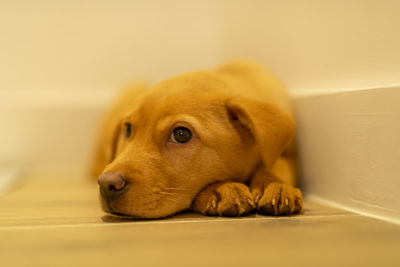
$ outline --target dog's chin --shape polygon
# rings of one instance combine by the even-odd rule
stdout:
[[[116,210],[110,209],[104,209],[104,211],[113,216],[114,216],[125,219],[160,219],[171,216],[179,212],[179,211],[174,212],[162,213],[156,211],[154,212],[146,212],[139,214],[134,214],[122,212]]]
[[[170,207],[162,209],[154,209],[153,207],[145,208],[144,207],[137,211],[131,211],[133,210],[125,211],[117,207],[111,204],[111,205],[106,201],[102,200],[102,208],[105,212],[114,216],[126,219],[160,219],[171,216],[184,210],[188,209],[188,207],[179,209],[175,207]]]
[[[143,219],[134,215],[128,214],[113,210],[114,209],[104,209],[104,211],[114,216],[127,219]]]
[[[122,217],[126,218],[130,217],[133,218],[137,218],[136,216],[128,214],[124,212],[119,211],[113,207],[112,206],[106,199],[100,197],[101,206],[103,211],[114,216]]]

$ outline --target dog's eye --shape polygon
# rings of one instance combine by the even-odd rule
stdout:
[[[126,139],[128,139],[131,135],[131,124],[129,123],[125,123],[125,132],[124,134]]]
[[[170,136],[171,141],[177,143],[185,143],[189,141],[191,139],[192,135],[191,131],[188,129],[184,127],[176,127],[172,132]]]

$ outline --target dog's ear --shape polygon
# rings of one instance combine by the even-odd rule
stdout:
[[[120,121],[115,121],[107,120],[103,127],[102,133],[98,141],[95,153],[95,157],[92,164],[91,173],[92,177],[97,178],[103,171],[106,166],[113,161],[116,155],[117,151],[118,142],[121,135],[121,125]]]
[[[250,131],[254,138],[260,150],[262,160],[265,166],[270,169],[281,154],[287,147],[291,141],[294,135],[295,123],[293,119],[290,115],[279,108],[269,103],[246,98],[239,97],[230,99],[225,103],[231,120],[235,123],[240,123]]]

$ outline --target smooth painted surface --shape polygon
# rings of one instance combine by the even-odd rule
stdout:
[[[265,64],[281,77],[292,91],[352,90],[356,88],[368,88],[400,83],[399,65],[400,59],[399,16],[400,2],[395,0],[339,0],[322,1],[316,0],[296,1],[290,0],[274,1],[254,0],[182,1],[178,0],[168,1],[117,1],[101,0],[69,1],[65,0],[53,1],[6,0],[0,2],[0,32],[3,37],[0,43],[0,87],[2,91],[64,91],[75,90],[92,91],[101,90],[112,91],[134,79],[160,80],[181,72],[214,65],[222,60],[239,57],[251,57]]]
[[[107,90],[115,90],[135,79],[157,80],[182,72],[220,62],[220,21],[218,4],[213,1],[124,1],[93,0],[75,1],[61,0],[56,2],[44,0],[34,1],[25,0],[9,1],[0,2],[0,31],[2,38],[0,45],[0,71],[1,75],[0,84],[1,90],[16,91],[23,97],[23,92],[44,90],[57,91],[82,90],[86,91]]]
[[[400,18],[398,14],[400,7],[400,1],[392,0],[377,1],[373,0],[315,0],[295,1],[291,0],[275,1],[266,1],[262,0],[250,1],[241,0],[239,1],[227,1],[224,7],[223,31],[222,31],[224,46],[223,52],[224,58],[242,56],[254,58],[264,63],[285,82],[292,93],[299,94],[333,92],[396,85],[400,85],[400,51],[400,37],[398,33],[400,25]]]
[[[135,221],[121,220],[108,216],[100,211],[96,196],[98,190],[96,182],[71,172],[40,172],[26,177],[25,182],[8,194],[0,197],[0,253],[2,266],[184,266],[377,266],[398,266],[400,262],[400,227],[384,222],[344,211],[326,207],[310,202],[306,202],[303,214],[289,217],[252,216],[240,218],[232,218],[206,217],[190,213],[182,214],[163,220],[151,220]]]
[[[400,184],[400,88],[383,88],[360,91],[302,97],[294,99],[297,120],[299,153],[302,171],[302,182],[306,192],[351,209],[396,221],[400,224],[400,196],[399,192]]]

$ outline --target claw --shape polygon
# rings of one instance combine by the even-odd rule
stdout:
[[[253,198],[255,202],[258,202],[258,198],[259,194],[255,194]]]
[[[274,197],[271,202],[272,206],[275,206],[276,202],[276,199]]]
[[[216,201],[217,200],[213,199],[211,201],[211,206],[212,208],[216,208]]]
[[[255,194],[254,197],[254,201],[257,202],[258,202],[260,194],[259,196],[259,194]]]
[[[289,206],[289,201],[287,197],[285,200],[285,205],[288,206]]]
[[[248,204],[250,204],[253,208],[255,206],[253,200],[250,198],[247,199]]]

